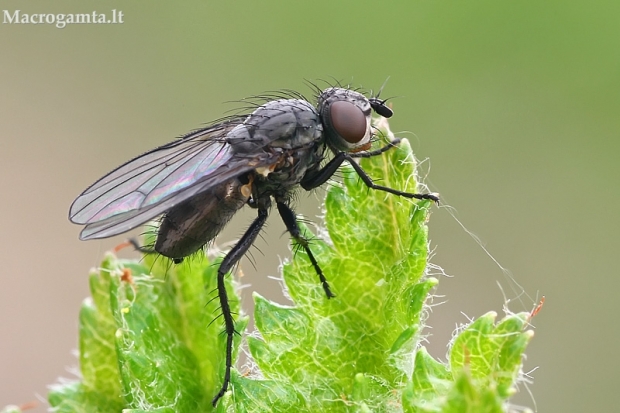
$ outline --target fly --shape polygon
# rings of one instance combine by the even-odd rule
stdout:
[[[377,156],[398,144],[398,138],[378,150],[370,150],[373,133],[371,118],[372,111],[386,118],[392,117],[393,111],[378,97],[368,98],[354,89],[331,87],[319,92],[316,107],[299,94],[293,92],[257,106],[250,115],[238,115],[195,131],[128,161],[103,177],[85,190],[71,205],[69,219],[74,223],[84,225],[80,235],[81,240],[106,238],[124,233],[158,216],[163,216],[153,248],[138,247],[142,252],[160,254],[178,263],[213,240],[238,210],[246,205],[257,210],[257,217],[234,247],[227,253],[218,270],[217,288],[227,337],[225,374],[221,388],[212,401],[214,406],[227,390],[230,380],[234,324],[223,279],[254,242],[266,221],[273,201],[289,233],[306,252],[329,299],[335,296],[300,230],[290,203],[292,191],[299,185],[307,191],[322,186],[346,160],[368,187],[408,198],[439,200],[436,194],[409,193],[376,184],[354,159]]]

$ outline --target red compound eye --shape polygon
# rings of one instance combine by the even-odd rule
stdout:
[[[337,101],[330,105],[330,118],[332,125],[338,134],[345,140],[350,143],[357,143],[364,138],[366,134],[367,122],[365,117],[361,109],[352,103],[345,101]]]

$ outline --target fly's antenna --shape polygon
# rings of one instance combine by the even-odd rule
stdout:
[[[386,118],[392,117],[393,113],[392,109],[388,106],[386,104],[387,101],[395,97],[389,97],[384,99],[380,99],[380,96],[387,83],[391,76],[388,76],[376,94],[371,90],[369,101],[374,111],[378,114]]]

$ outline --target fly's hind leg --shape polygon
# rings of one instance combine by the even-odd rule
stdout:
[[[329,285],[322,271],[310,249],[308,240],[302,235],[296,219],[295,214],[287,204],[281,201],[277,201],[277,207],[280,215],[287,229],[293,238],[306,252],[319,278],[328,299],[329,298],[335,297],[331,290]]]
[[[214,408],[218,401],[227,391],[231,375],[233,338],[235,333],[234,322],[228,299],[224,280],[226,275],[238,262],[254,242],[265,222],[268,215],[268,205],[263,205],[258,208],[258,216],[253,222],[240,240],[228,253],[223,260],[218,270],[217,283],[217,288],[220,305],[224,321],[225,333],[227,337],[226,348],[226,362],[224,379],[221,388],[212,401]]]

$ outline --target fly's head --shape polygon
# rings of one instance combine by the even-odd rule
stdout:
[[[318,109],[322,122],[326,141],[329,146],[338,151],[351,152],[366,150],[370,148],[372,135],[371,114],[373,110],[378,114],[387,118],[392,116],[392,110],[385,105],[385,101],[375,98],[369,98],[354,90],[336,87],[331,87],[323,91],[318,98]]]

